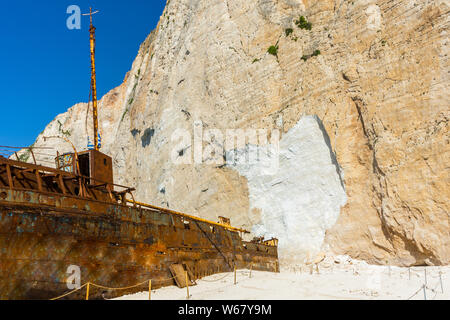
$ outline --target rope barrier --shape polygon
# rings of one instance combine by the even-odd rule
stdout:
[[[424,271],[425,278],[425,283],[422,287],[422,288],[424,291],[424,297],[426,301],[426,289],[427,289],[434,293],[434,295],[432,299],[433,300],[436,298],[439,293],[442,293],[443,295],[444,291],[442,285],[442,274],[440,270],[439,273],[439,280],[434,288],[431,287],[427,282],[427,273],[425,268]],[[441,290],[440,292],[436,289],[440,286],[441,286]]]
[[[438,282],[434,288],[432,288],[425,284],[420,287],[414,294],[410,296],[407,300],[409,300],[419,293],[421,290],[425,290],[427,289],[435,293],[434,297],[431,299],[434,300],[439,292],[438,293],[437,289],[440,284],[440,282]]]
[[[79,288],[62,295],[55,298],[49,299],[52,300],[58,300],[71,294],[78,291],[87,286],[97,287],[98,288],[108,290],[125,290],[133,288],[140,286],[144,284],[148,284],[151,280],[152,283],[157,282],[167,281],[170,280],[175,279],[175,277],[170,277],[172,278],[163,279],[159,279],[155,280],[151,279],[144,281],[138,284],[132,286],[122,287],[112,288],[114,287],[108,287],[89,282],[88,282],[81,286]]]
[[[149,289],[149,300],[150,298],[152,283],[172,280],[176,278],[176,276],[172,276],[174,277],[163,279],[149,279],[139,283],[135,285],[124,287],[109,287],[89,282],[84,284],[77,289],[71,291],[55,298],[49,300],[57,300],[65,297],[78,291],[87,286],[86,299],[87,301],[89,298],[89,290],[90,286],[106,290],[125,290],[135,288],[143,285],[148,283]],[[232,274],[236,275],[236,269],[233,270],[235,271],[226,273],[225,275],[217,279],[209,280],[199,278],[198,281],[211,282],[216,282],[220,281],[224,279]],[[253,263],[251,263],[243,268],[247,270],[250,266],[250,279],[251,277],[251,273],[253,269]],[[239,274],[244,275],[242,272]],[[413,296],[417,294],[416,292]],[[236,278],[235,281],[236,283]]]
[[[52,300],[58,300],[62,298],[71,294],[80,290],[84,287],[87,286],[87,283],[74,290],[62,295],[55,298],[49,299]]]
[[[424,287],[424,285],[420,287],[414,294],[410,296],[407,300],[409,300],[419,293]]]
[[[207,282],[216,282],[222,280],[231,274],[233,274],[230,272],[224,276],[218,279],[210,280],[203,279],[199,279],[199,280]],[[250,264],[244,267],[244,269],[249,269],[249,277],[251,278],[253,267],[253,263],[250,263]],[[240,274],[243,275],[245,274],[241,272]],[[234,273],[235,271],[232,272]],[[250,269],[249,267],[250,265]]]
[[[149,279],[139,283],[135,285],[124,287],[110,287],[99,285],[94,283],[88,282],[84,284],[78,288],[55,298],[49,300],[58,300],[65,297],[70,295],[78,291],[87,286],[86,299],[87,301],[89,297],[89,288],[90,286],[102,289],[109,290],[125,290],[135,288],[143,285],[148,283],[149,289],[149,299],[150,301],[152,283],[172,280],[176,278],[175,276],[165,279]],[[427,289],[431,291],[435,294],[432,300],[434,300],[439,293],[437,289],[440,284],[441,286],[441,278],[434,288],[424,284],[406,300],[411,300],[415,296],[422,290],[424,290],[425,300],[426,298],[426,291]],[[202,279],[198,279],[199,281],[210,282],[217,282],[222,280],[232,274],[235,274],[235,269],[234,272],[228,272],[223,276],[217,279],[210,280]],[[250,263],[250,273],[253,268],[253,263]],[[248,268],[248,264],[247,266],[244,268]],[[187,285],[188,283],[187,279],[186,281]],[[189,293],[187,298],[189,299]],[[187,286],[188,293],[189,291]]]
[[[100,285],[94,284],[95,283],[90,283],[91,286],[103,289],[110,290],[125,290],[133,288],[140,286],[144,284],[149,284],[147,283],[151,280],[146,280],[148,281],[145,281],[135,285],[126,287],[117,287],[119,288],[108,287]]]
[[[222,280],[231,274],[232,273],[227,273],[226,275],[218,279],[213,280],[199,279],[199,280],[207,282],[216,282]]]
[[[165,279],[155,280],[153,281],[158,282],[159,280],[159,282],[171,280],[176,278],[176,276],[173,276],[173,277]]]
[[[110,287],[104,286],[89,282],[84,284],[77,289],[71,291],[55,298],[49,299],[52,300],[58,300],[78,291],[87,286],[97,287],[98,288],[108,290],[125,290],[130,289],[141,286],[145,284],[147,284],[151,281],[152,283],[172,280],[176,278],[176,276],[173,276],[173,277],[165,279],[150,279],[142,282],[135,285],[124,287]],[[216,282],[222,280],[231,274],[232,273],[227,273],[226,275],[218,279],[213,280],[199,279],[197,279],[203,281],[208,282]],[[87,292],[87,299],[89,295]]]

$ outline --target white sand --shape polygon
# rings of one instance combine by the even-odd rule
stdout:
[[[224,273],[206,277],[197,281],[197,285],[189,288],[192,300],[276,300],[280,299],[295,300],[320,299],[393,299],[406,300],[419,291],[411,300],[424,300],[424,293],[422,288],[425,280],[425,267],[412,267],[410,281],[408,268],[377,266],[368,265],[363,262],[350,261],[350,263],[342,263],[320,264],[319,275],[315,272],[311,275],[309,266],[297,267],[292,267],[279,273],[252,271],[252,278],[249,278],[249,270],[237,270],[237,282],[235,286],[233,273]],[[427,273],[427,287],[426,292],[427,300],[450,300],[450,266],[446,267],[426,267]],[[186,300],[186,289],[181,289],[175,286],[152,290],[152,300]],[[148,291],[121,297],[120,300],[148,300]],[[439,277],[441,271],[444,292],[442,295]],[[213,281],[225,277],[223,280]]]

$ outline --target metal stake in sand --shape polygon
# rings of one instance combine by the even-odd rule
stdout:
[[[188,273],[186,270],[185,273],[186,286],[187,290],[187,298],[188,300],[190,296],[189,291],[189,284],[188,277]]]
[[[149,300],[151,300],[151,289],[152,285],[151,284],[151,280],[149,280]]]
[[[444,292],[442,278],[442,273],[443,272],[439,271],[439,274],[440,282],[442,295]]]
[[[426,266],[424,269],[425,282],[425,286],[427,286],[427,275]]]
[[[424,300],[427,300],[426,293],[426,285],[423,285]]]
[[[408,270],[409,280],[411,280],[411,269],[409,266]]]
[[[90,288],[90,284],[88,281],[87,286],[86,292],[86,296],[85,300],[89,300],[89,294]]]

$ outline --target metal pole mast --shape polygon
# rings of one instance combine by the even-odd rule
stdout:
[[[92,8],[90,8],[90,13],[85,15],[90,15],[90,26],[89,30],[90,34],[90,45],[91,67],[91,88],[92,92],[93,110],[93,117],[94,139],[94,149],[98,151],[98,118],[97,97],[96,78],[95,55],[95,33],[96,29],[93,25],[92,20],[92,15],[97,13],[100,11],[92,12]]]

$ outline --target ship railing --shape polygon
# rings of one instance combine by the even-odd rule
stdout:
[[[133,199],[134,200],[127,200],[125,201],[135,206],[139,206],[163,212],[174,215],[179,216],[186,218],[190,220],[203,222],[208,224],[213,225],[219,226],[229,230],[234,231],[245,233],[250,233],[250,232],[244,229],[233,227],[229,225],[211,221],[194,216],[179,212],[165,208],[158,207],[153,205],[140,202],[138,202]]]
[[[111,202],[117,203],[119,200],[122,205],[131,204],[134,208],[141,207],[182,217],[190,220],[202,222],[211,225],[219,226],[234,232],[247,233],[251,233],[244,229],[233,227],[228,224],[211,221],[176,211],[136,201],[133,194],[136,189],[94,178],[76,174],[35,164],[11,160],[0,156],[0,164],[4,164],[6,167],[8,186],[11,190],[27,190],[36,191],[33,189],[28,189],[23,186],[19,187],[15,185],[13,177],[15,173],[16,169],[24,171],[32,172],[36,175],[36,180],[39,192],[46,192],[44,189],[44,182],[42,176],[46,174],[46,177],[53,176],[54,180],[61,190],[63,195],[69,195],[70,191],[65,185],[64,179],[71,179],[78,180],[79,186],[78,194],[71,195],[89,199],[93,197],[89,190],[101,188],[108,192]],[[121,191],[116,191],[115,188],[124,189]],[[126,199],[129,194],[132,200]],[[92,181],[96,183],[87,183]]]
[[[30,152],[33,154],[34,164],[22,161],[16,151],[17,161],[0,157],[0,162],[6,165],[8,185],[10,189],[22,190],[26,190],[26,188],[15,187],[11,167],[21,170],[32,171],[35,173],[38,186],[38,191],[44,192],[44,183],[42,177],[45,173],[49,173],[53,175],[57,184],[62,191],[63,196],[70,193],[64,182],[64,179],[77,179],[79,182],[79,191],[75,196],[86,198],[92,198],[92,194],[88,191],[101,188],[108,192],[111,201],[115,202],[119,201],[123,205],[131,204],[135,207],[142,207],[175,215],[192,220],[222,227],[228,230],[243,233],[251,233],[244,229],[233,227],[227,223],[214,222],[190,215],[165,208],[158,207],[153,205],[136,201],[133,194],[134,188],[100,180],[100,179],[85,176],[62,170],[42,166],[37,164],[34,156],[33,147],[29,147]],[[27,148],[14,147],[17,150],[22,150]],[[123,191],[116,191],[115,188],[119,188]],[[126,199],[129,194],[132,200]],[[47,150],[53,148],[42,148]],[[86,182],[95,182],[94,184]]]
[[[45,173],[48,178],[50,173],[55,179],[54,181],[59,185],[63,195],[68,195],[70,192],[64,183],[64,179],[71,179],[78,180],[79,184],[79,193],[75,195],[81,197],[89,199],[89,189],[96,189],[101,188],[106,190],[110,197],[111,202],[116,202],[120,201],[120,204],[125,205],[130,204],[135,207],[142,207],[157,211],[179,216],[188,219],[222,227],[228,230],[244,233],[251,233],[244,229],[233,227],[229,225],[206,220],[201,218],[172,210],[136,201],[133,194],[136,189],[98,179],[56,169],[34,164],[12,160],[0,156],[0,164],[4,164],[6,167],[8,186],[11,190],[29,190],[36,191],[33,189],[28,189],[23,186],[19,187],[15,185],[13,177],[14,171],[19,170],[31,172],[35,174],[39,192],[45,192],[44,187],[44,182],[42,177]],[[124,189],[121,191],[116,191],[115,188]],[[132,200],[126,199],[129,194]],[[94,184],[86,183],[93,180]]]
[[[17,186],[13,178],[16,174],[16,170],[24,172],[31,172],[35,174],[37,186],[37,190],[45,193],[43,177],[53,177],[61,190],[63,195],[68,195],[70,192],[63,181],[66,179],[70,179],[77,180],[79,184],[79,190],[78,194],[72,194],[72,195],[90,199],[92,195],[89,190],[97,189],[101,188],[106,190],[108,193],[112,202],[121,201],[123,205],[126,205],[126,194],[130,194],[133,199],[134,199],[133,191],[136,189],[94,178],[76,174],[69,172],[26,162],[12,160],[4,157],[0,157],[0,163],[6,166],[7,184],[10,190],[29,190],[36,191],[32,188],[28,189],[23,185],[21,187]],[[116,191],[115,188],[123,189],[123,191]],[[93,184],[88,182],[95,182]]]
[[[56,150],[55,148],[47,147],[33,147],[35,146],[23,147],[0,146],[0,156],[10,159],[15,157],[17,161],[27,163],[30,159],[30,155],[33,164],[37,165],[38,163],[42,163],[55,165],[56,164],[52,161],[47,160],[50,158],[55,157],[56,153],[55,155],[47,153],[50,150]]]

